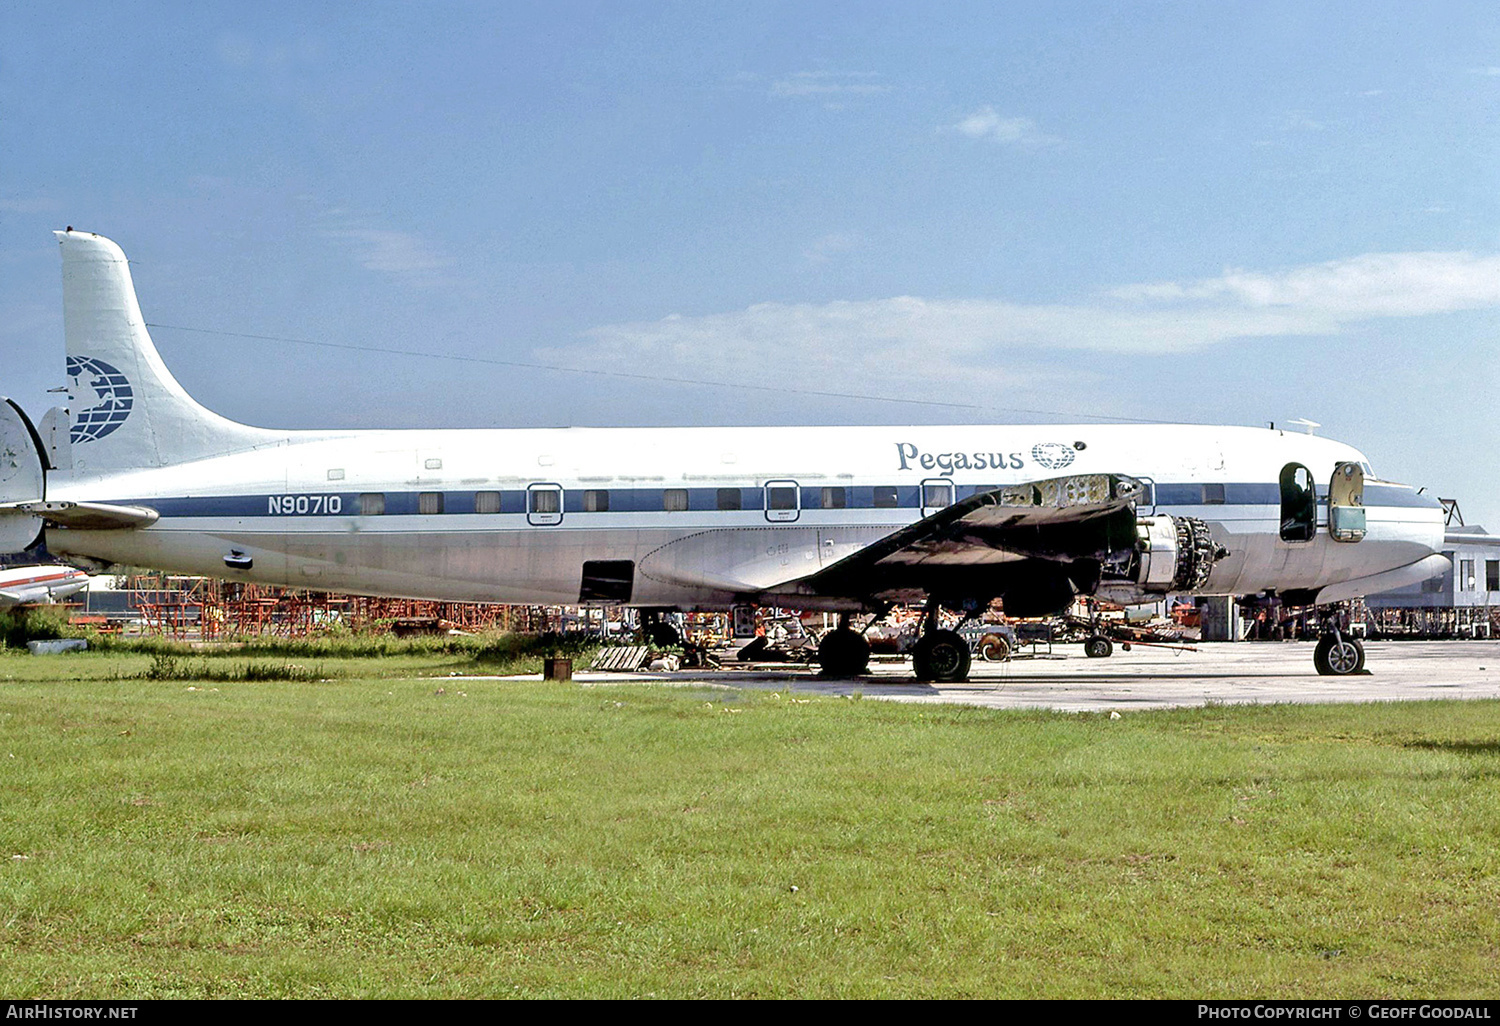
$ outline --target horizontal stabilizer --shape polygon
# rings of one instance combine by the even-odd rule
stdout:
[[[158,512],[148,507],[72,501],[38,501],[0,505],[0,516],[12,510],[44,519],[47,524],[67,529],[84,530],[137,529],[150,526],[160,518]]]
[[[39,440],[31,423],[19,406],[5,398],[0,404],[0,553],[12,553],[24,551],[34,543],[41,533],[42,523],[39,517],[21,512],[3,512],[4,505],[43,499],[45,492],[44,461]]]

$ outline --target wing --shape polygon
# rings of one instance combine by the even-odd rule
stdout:
[[[972,496],[893,533],[810,577],[806,583],[819,592],[849,594],[873,588],[875,593],[902,588],[903,582],[929,592],[921,583],[965,576],[954,571],[981,568],[999,572],[1037,561],[1053,564],[1056,571],[1066,571],[1065,564],[1102,561],[1123,542],[1127,547],[1135,540],[1135,503],[1145,492],[1143,483],[1125,476],[1096,474],[1064,477],[1010,486]]]
[[[999,488],[961,501],[891,534],[802,581],[812,593],[900,601],[934,596],[944,603],[972,605],[1000,597],[1011,615],[1038,615],[1064,609],[1078,594],[1095,594],[1103,584],[1151,592],[1200,586],[1220,554],[1201,522],[1166,516],[1139,517],[1135,505],[1147,493],[1143,482],[1123,475],[1093,474],[1056,478]]]

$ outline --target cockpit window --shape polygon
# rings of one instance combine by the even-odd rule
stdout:
[[[1312,540],[1316,530],[1316,494],[1311,473],[1306,467],[1295,463],[1285,465],[1280,475],[1280,538],[1290,542],[1302,542]]]

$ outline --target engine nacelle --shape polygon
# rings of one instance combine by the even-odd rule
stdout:
[[[1196,518],[1163,515],[1137,518],[1137,541],[1133,549],[1105,569],[1097,593],[1101,598],[1126,604],[1154,601],[1167,593],[1194,592],[1206,586],[1215,563],[1227,553],[1215,543],[1205,522]]]

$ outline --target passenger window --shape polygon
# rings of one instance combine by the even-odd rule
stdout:
[[[684,489],[666,489],[663,493],[663,510],[668,511],[686,511],[688,507],[688,491]]]
[[[499,492],[491,491],[482,491],[475,494],[474,507],[474,512],[482,514],[496,514],[501,512],[501,496]]]
[[[717,509],[722,510],[742,510],[742,490],[738,488],[719,488],[717,492]]]
[[[563,488],[552,482],[529,485],[527,492],[527,522],[534,526],[555,526],[563,521]]]
[[[434,515],[441,514],[444,510],[444,497],[442,493],[434,492],[419,493],[418,504],[418,512],[422,515]]]
[[[873,490],[873,506],[877,508],[895,508],[898,504],[898,495],[897,488],[893,486],[876,486]]]
[[[1202,486],[1202,504],[1225,504],[1225,485],[1221,483],[1207,483]]]
[[[381,493],[365,493],[360,495],[360,514],[366,516],[383,515],[385,511],[385,495]]]
[[[788,523],[796,521],[800,517],[799,496],[799,487],[795,481],[766,481],[764,487],[764,499],[766,520],[777,523]]]
[[[822,487],[821,492],[821,509],[839,509],[846,508],[846,489],[842,487]]]
[[[931,509],[942,508],[952,504],[953,486],[945,483],[923,484],[923,507]]]
[[[605,512],[609,510],[609,490],[585,490],[583,494],[583,511],[588,512]]]
[[[1304,466],[1294,463],[1284,466],[1280,476],[1280,538],[1292,542],[1304,542],[1313,539],[1316,529],[1316,495],[1311,472]]]

